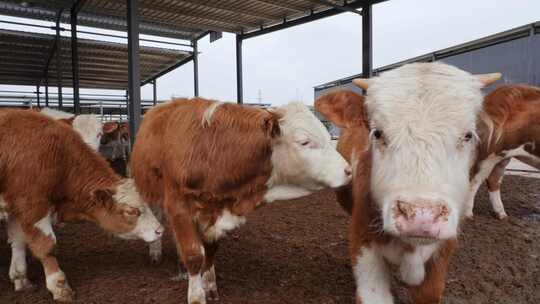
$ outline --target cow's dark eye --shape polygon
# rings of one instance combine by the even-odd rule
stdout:
[[[379,129],[375,129],[372,131],[373,136],[377,139],[380,139],[382,136],[382,131],[378,130]]]
[[[301,144],[303,146],[307,146],[311,143],[307,140],[306,141],[302,141]]]
[[[473,133],[471,132],[467,132],[464,137],[464,140],[468,142],[469,141],[473,138]]]

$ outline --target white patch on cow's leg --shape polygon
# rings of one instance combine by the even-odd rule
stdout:
[[[149,252],[150,260],[152,264],[158,264],[161,262],[162,258],[162,243],[161,239],[159,239],[149,244]]]
[[[219,296],[217,286],[215,271],[215,267],[214,265],[209,269],[203,273],[203,289],[205,290],[206,294],[210,300],[215,301],[219,300]]]
[[[49,211],[46,216],[34,224],[34,228],[35,227],[40,230],[43,234],[44,235],[53,239],[54,243],[56,243],[56,237],[54,233],[52,225],[53,223],[53,219],[51,215],[51,212]]]
[[[206,304],[205,292],[203,286],[203,280],[201,275],[200,273],[198,274],[189,276],[188,297],[188,304]]]
[[[16,291],[27,289],[34,287],[27,278],[26,245],[24,239],[24,235],[19,224],[15,220],[11,220],[8,224],[8,241],[10,244],[12,249],[12,253],[11,262],[9,270],[9,276],[14,285],[15,292]]]
[[[507,213],[505,211],[504,206],[502,202],[500,192],[500,188],[495,191],[489,192],[489,198],[493,209],[497,215],[499,219],[504,219],[508,217]]]
[[[465,215],[468,219],[473,217],[474,200],[479,188],[483,181],[485,181],[491,173],[496,165],[506,157],[504,157],[491,154],[488,158],[481,162],[479,169],[475,176],[473,178],[471,182],[465,211]]]
[[[53,294],[53,298],[55,301],[68,302],[73,301],[74,293],[70,287],[65,276],[64,272],[60,270],[60,271],[55,272],[46,276],[46,285],[48,290]]]
[[[357,258],[357,263],[353,267],[354,274],[356,281],[356,297],[364,304],[390,304],[394,303],[390,288],[390,278],[388,272],[388,270],[382,255],[373,248],[367,247],[363,247],[360,251],[360,253]]]

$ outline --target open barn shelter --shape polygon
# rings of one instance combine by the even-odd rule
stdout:
[[[134,0],[116,1],[94,0],[32,0],[28,1],[0,1],[0,14],[4,15],[49,21],[55,24],[52,28],[57,32],[48,43],[49,55],[42,59],[46,67],[36,74],[41,76],[38,82],[23,71],[13,70],[1,74],[0,83],[15,83],[47,88],[54,83],[58,88],[58,105],[62,107],[61,86],[71,86],[73,90],[73,113],[80,113],[81,96],[78,90],[82,87],[102,88],[106,84],[109,88],[125,87],[127,92],[127,109],[132,143],[139,127],[142,111],[140,86],[149,83],[155,84],[157,78],[189,61],[193,61],[194,85],[194,95],[199,96],[198,57],[198,41],[209,34],[211,40],[219,38],[223,32],[236,34],[237,103],[243,103],[242,54],[242,42],[247,39],[345,12],[357,13],[362,19],[362,60],[364,76],[370,77],[372,69],[372,5],[385,0],[364,1],[360,0],[282,0],[276,1],[260,0],[222,1],[176,0],[140,1]],[[115,30],[127,32],[127,52],[118,63],[126,65],[111,68],[94,63],[89,67],[84,52],[102,50],[103,57],[109,57],[111,50],[107,50],[107,44],[94,44],[78,39],[78,25],[102,29]],[[187,40],[191,53],[176,54],[175,63],[154,74],[150,73],[149,63],[145,49],[140,46],[140,34]],[[70,44],[66,43],[61,37],[61,22],[70,24]],[[63,59],[71,62],[70,67],[61,72]],[[10,56],[24,55],[23,50],[18,53],[12,49]],[[57,73],[56,81],[49,77],[51,73]],[[65,52],[69,52],[71,56],[67,56],[61,52],[66,44]],[[172,55],[161,49],[161,56]],[[94,79],[96,75],[100,80]]]

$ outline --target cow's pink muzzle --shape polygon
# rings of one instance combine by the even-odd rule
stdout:
[[[393,207],[393,214],[397,230],[401,236],[411,237],[432,238],[439,239],[442,232],[448,224],[449,212],[450,214],[449,208],[444,204],[439,203],[435,204],[431,204],[423,202],[423,204],[411,203],[398,200]]]

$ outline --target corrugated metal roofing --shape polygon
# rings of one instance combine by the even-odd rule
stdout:
[[[33,85],[44,84],[45,78],[46,65],[54,43],[55,36],[51,35],[5,30],[0,30],[0,84],[23,85]],[[84,39],[78,39],[80,86],[84,88],[119,89],[126,89],[128,77],[128,46],[124,44]],[[189,60],[193,56],[191,52],[140,46],[140,55],[141,78],[143,82],[152,78],[160,72],[180,62]],[[61,42],[62,50],[61,54],[62,78],[63,86],[72,87],[71,56],[71,42],[69,37],[62,37]],[[48,85],[57,86],[56,56],[53,56],[48,69]]]
[[[285,20],[292,20],[320,12],[336,9],[336,7],[358,7],[363,1],[357,0],[229,0],[139,0],[140,26],[141,33],[174,38],[192,40],[208,31],[216,31],[236,33],[247,33],[282,23]],[[80,25],[119,30],[126,30],[126,0],[86,0],[78,16],[78,21]],[[69,24],[69,10],[75,1],[67,0],[29,0],[25,1],[0,1],[0,14],[54,21],[57,13],[60,9],[64,9],[63,21]]]

